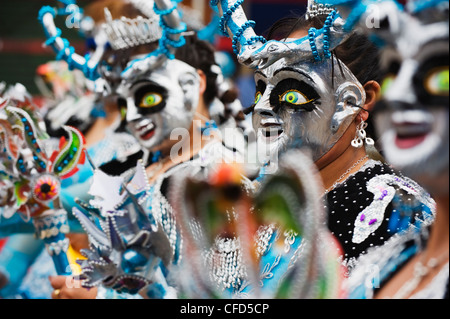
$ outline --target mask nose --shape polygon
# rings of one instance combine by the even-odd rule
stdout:
[[[256,104],[253,113],[261,117],[275,117],[277,116],[275,111],[274,110],[271,106],[268,97],[264,96],[259,103]]]
[[[264,125],[262,124],[268,120],[269,120],[277,118],[277,116],[275,112],[274,112],[272,108],[266,106],[266,107],[259,105],[258,104],[262,104],[263,103],[258,103],[254,108],[252,118],[253,128],[256,129],[260,128]]]
[[[270,130],[272,128],[280,130],[284,125],[283,121],[273,108],[270,105],[270,103],[259,103],[259,105],[256,105],[253,114],[252,123],[253,121],[253,127],[255,130],[262,129],[266,129]]]
[[[139,113],[137,108],[132,99],[128,99],[127,101],[126,99],[126,121],[128,122],[132,122],[137,120],[141,118],[142,117]]]
[[[400,101],[404,102],[408,104],[414,104],[418,102],[414,87],[413,80],[418,68],[418,62],[411,60],[407,60],[403,62],[403,63],[396,78],[384,95],[384,98],[389,101]]]
[[[276,115],[274,111],[272,110],[264,110],[266,109],[259,110],[255,108],[255,113],[256,113],[261,117],[275,117]]]

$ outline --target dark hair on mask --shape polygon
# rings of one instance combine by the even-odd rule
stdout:
[[[349,68],[359,81],[363,85],[370,81],[375,81],[380,82],[383,76],[379,62],[379,50],[367,36],[357,33],[352,33],[346,41],[333,50],[333,54]],[[297,17],[293,16],[284,18],[276,22],[269,30],[266,37],[270,40],[281,40],[287,38],[294,32],[303,30],[307,32],[311,28],[321,29],[324,25],[327,15],[318,16],[308,20],[303,16]]]
[[[199,39],[196,34],[184,36],[187,44],[177,49],[175,54],[175,58],[188,64],[197,69],[202,71],[206,76],[207,83],[205,92],[203,96],[206,104],[207,105],[211,104],[218,95],[218,88],[216,83],[218,75],[212,71],[213,65],[217,65],[215,58],[215,50],[212,44],[206,41]]]

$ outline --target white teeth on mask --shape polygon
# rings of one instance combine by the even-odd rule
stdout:
[[[410,110],[408,111],[397,111],[392,114],[392,121],[394,124],[409,123],[415,124],[422,123],[426,123],[430,124],[434,122],[434,117],[429,113],[425,111],[419,110]]]
[[[146,127],[146,131],[147,129],[149,131],[154,129],[155,127],[156,126],[152,123],[151,123]]]
[[[404,112],[397,111],[392,114],[392,119],[393,127],[395,127],[398,135],[401,136],[407,136],[425,134],[429,133],[432,129],[432,125],[434,120],[433,116],[427,112],[418,110],[413,110],[411,111],[402,111]]]
[[[282,125],[277,125],[273,126],[262,128],[260,129],[263,136],[268,137],[266,138],[272,137],[270,138],[275,138],[282,134],[284,131],[281,126]]]
[[[284,131],[281,129],[275,129],[271,130],[265,130],[264,133],[266,138],[276,138],[280,136]]]
[[[137,125],[136,126],[136,130],[139,131],[149,131],[154,129],[155,128],[155,124],[151,121],[147,119],[146,119],[142,121]]]
[[[146,126],[152,122],[148,119],[143,119],[141,120],[136,124],[136,128],[138,129],[142,129],[141,128]]]
[[[261,119],[260,124],[260,131],[261,135],[265,138],[266,142],[271,142],[279,138],[284,131],[282,127],[282,121],[281,123],[278,119],[272,118],[268,118],[266,119]]]

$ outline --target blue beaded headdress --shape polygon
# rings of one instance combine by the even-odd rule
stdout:
[[[74,48],[72,47],[67,39],[61,37],[62,31],[55,24],[54,20],[56,16],[65,15],[71,15],[78,20],[73,22],[80,22],[83,17],[82,11],[80,9],[77,14],[73,15],[68,8],[75,5],[75,1],[61,0],[65,8],[54,8],[49,6],[45,6],[41,8],[38,15],[38,19],[44,28],[46,39],[45,46],[50,46],[56,54],[56,60],[63,60],[67,62],[70,69],[77,69],[82,71],[88,79],[93,80],[100,78],[100,75],[98,71],[99,59],[91,59],[89,55],[83,56],[76,53]],[[98,50],[105,50],[106,44],[102,46],[98,46]],[[97,54],[96,57],[101,57],[101,54]]]
[[[177,9],[178,4],[183,0],[155,0],[154,8],[154,12],[160,16],[160,26],[162,29],[162,35],[159,41],[159,47],[154,51],[142,58],[131,61],[129,65],[122,73],[122,78],[129,78],[136,75],[156,68],[164,63],[165,60],[170,59],[174,59],[174,54],[177,48],[179,48],[185,45],[185,39],[182,34],[187,31],[186,23],[183,22],[180,14]]]
[[[369,33],[376,44],[383,45],[382,41],[374,36],[370,26],[368,26],[365,20],[372,14],[371,8],[375,9],[377,16],[371,17],[378,19],[379,22],[384,18],[392,17],[392,16],[405,13],[415,15],[419,14],[430,9],[443,8],[448,10],[449,4],[448,0],[407,0],[404,6],[395,0],[315,0],[319,4],[333,6],[339,10],[345,21],[344,29],[348,31],[358,28],[363,32]]]
[[[105,39],[103,43],[97,43],[96,52],[82,56],[76,53],[74,48],[70,44],[68,40],[61,37],[62,31],[55,24],[54,17],[62,15],[76,16],[78,23],[90,17],[84,17],[81,9],[74,15],[68,8],[75,5],[75,1],[63,0],[64,8],[55,8],[48,6],[41,7],[38,18],[43,26],[47,40],[45,44],[54,50],[57,60],[63,60],[67,62],[70,69],[80,69],[88,79],[95,81],[101,77],[100,67],[105,52],[110,47],[114,50],[121,50],[144,44],[150,43],[159,40],[159,48],[141,61],[147,62],[151,61],[160,63],[165,58],[173,58],[173,51],[184,44],[184,39],[180,34],[186,31],[186,25],[182,22],[179,14],[176,9],[178,4],[182,0],[152,0],[146,1],[136,0],[132,1],[133,5],[147,16],[134,19],[122,19],[112,20],[107,11],[105,11],[107,21],[103,25],[101,31],[105,33]],[[133,63],[123,74],[128,74],[139,69],[139,63]]]
[[[316,3],[323,5],[334,6],[340,8],[348,7],[349,8],[353,8],[353,14],[357,11],[362,11],[361,8],[366,8],[374,4],[379,4],[386,1],[393,2],[397,2],[393,0],[315,0]],[[406,0],[406,6],[410,13],[417,13],[426,9],[436,7],[445,3],[449,4],[447,0]]]
[[[328,14],[324,27],[319,30],[312,28],[309,31],[308,36],[295,40],[282,42],[274,40],[270,41],[266,41],[262,36],[258,36],[253,29],[255,22],[248,20],[241,6],[244,0],[211,0],[211,4],[221,15],[221,27],[223,32],[231,37],[233,41],[233,49],[237,56],[240,63],[254,69],[262,69],[269,66],[281,58],[286,58],[292,60],[297,60],[312,59],[316,61],[320,61],[331,57],[331,51],[345,40],[348,33],[343,29],[344,21],[337,11],[328,6],[320,6],[314,2],[310,1],[308,7],[311,11],[308,12],[307,17],[312,17],[319,14]]]

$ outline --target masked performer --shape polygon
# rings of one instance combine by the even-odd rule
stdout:
[[[301,245],[302,241],[294,236],[292,231],[278,232],[267,226],[255,235],[259,237],[259,253],[263,254],[272,244],[275,248],[260,261],[263,266],[255,272],[256,282],[251,286],[241,259],[243,255],[238,244],[240,238],[212,236],[212,245],[201,251],[200,263],[210,263],[213,272],[196,270],[202,278],[199,282],[186,271],[191,259],[197,259],[184,250],[185,238],[180,231],[173,207],[182,207],[194,197],[172,199],[168,194],[169,189],[175,192],[183,187],[180,175],[201,180],[215,175],[214,164],[236,160],[236,152],[226,147],[226,143],[217,138],[190,148],[196,133],[202,132],[206,135],[214,133],[214,124],[208,121],[205,128],[187,120],[207,118],[208,90],[204,91],[204,74],[208,74],[212,64],[213,52],[192,36],[185,36],[187,43],[176,50],[175,59],[165,61],[160,65],[151,64],[161,57],[156,55],[132,61],[125,73],[122,91],[127,103],[127,120],[129,129],[133,131],[143,146],[150,147],[173,127],[188,129],[190,138],[180,145],[188,147],[189,151],[178,156],[167,157],[168,151],[178,151],[180,144],[169,141],[160,148],[163,158],[160,162],[147,168],[145,175],[140,165],[132,177],[125,180],[114,180],[98,170],[92,191],[98,197],[83,207],[90,208],[91,214],[100,217],[101,230],[92,224],[81,212],[74,210],[91,236],[92,248],[84,252],[89,259],[81,262],[84,287],[100,286],[97,297],[108,298],[118,297],[117,292],[141,293],[150,298],[169,298],[186,296],[186,290],[179,288],[187,283],[188,295],[204,295],[201,290],[193,292],[192,287],[211,276],[220,296],[256,296],[261,279],[264,284],[263,295],[277,296],[277,285],[282,281],[287,269],[294,264],[299,253],[312,250]],[[325,296],[329,294],[324,290],[317,292],[315,284],[305,289],[303,296]],[[230,211],[227,219],[218,218],[219,222],[218,228],[227,228],[234,214]],[[239,170],[224,178],[235,182],[243,177]],[[102,184],[115,185],[116,192],[107,192]],[[70,296],[73,290],[60,288],[64,297]],[[157,10],[169,15],[171,10],[161,10],[161,2],[157,2]],[[317,212],[305,218],[320,219],[321,215]],[[196,63],[197,58],[210,56],[204,63]],[[208,215],[208,210],[202,205],[199,214]],[[294,203],[287,203],[289,209],[293,208],[299,214]],[[299,264],[312,263],[306,256]],[[236,195],[235,187],[224,188]],[[129,190],[125,193],[119,192],[119,188]],[[269,184],[267,193],[272,194]],[[221,201],[213,196],[212,201]],[[150,184],[145,180],[150,176]],[[176,113],[183,110],[182,116]],[[161,227],[166,235],[160,233]],[[209,221],[200,219],[200,223]],[[197,57],[193,52],[200,52]],[[272,210],[268,204],[268,212]],[[251,183],[245,185],[251,188]]]
[[[162,18],[163,34],[159,41],[159,47],[150,54],[135,55],[122,75],[123,80],[118,90],[123,98],[120,103],[126,110],[126,127],[137,139],[143,148],[159,154],[159,162],[147,164],[141,161],[136,170],[115,177],[124,181],[133,180],[129,175],[142,174],[141,168],[145,166],[146,185],[152,185],[146,192],[146,201],[144,207],[153,213],[157,222],[161,224],[168,240],[165,255],[174,255],[173,262],[176,263],[180,242],[170,205],[166,198],[167,185],[171,175],[182,170],[190,170],[194,174],[218,160],[233,159],[237,156],[237,152],[223,144],[217,131],[217,124],[209,118],[209,106],[218,95],[217,80],[218,76],[213,47],[207,42],[198,40],[195,35],[183,35],[186,30],[181,22],[177,10],[170,10],[174,4],[166,1],[156,1],[154,9]],[[130,252],[122,256],[114,254],[108,258],[116,259],[116,266],[111,265],[112,272],[98,278],[98,272],[103,275],[102,270],[94,266],[94,273],[86,272],[83,284],[86,288],[102,284],[97,294],[97,298],[114,298],[119,296],[112,289],[136,293],[139,289],[132,287],[132,282],[140,288],[150,283],[144,278],[141,282],[134,280],[134,272],[143,260],[151,264],[153,259],[148,260]],[[108,193],[101,192],[101,196],[90,203],[94,203],[101,208],[103,217],[114,218],[106,209],[123,194],[113,187]],[[83,290],[67,289],[64,285],[63,278],[56,278],[54,285],[60,292],[59,296],[63,298],[76,297],[78,293],[84,294]],[[105,238],[94,236],[98,233],[79,210],[76,214],[83,222],[95,248]],[[172,294],[170,289],[161,289],[162,284],[158,283],[150,286],[146,296],[162,298]],[[96,264],[94,251],[85,254],[90,257],[81,265],[87,269]],[[94,183],[91,193],[98,195],[103,185]],[[100,175],[106,174],[101,167],[96,173]],[[84,204],[83,209],[94,209],[88,204]],[[117,35],[112,28],[110,37]],[[113,250],[125,247],[116,247],[113,241]],[[138,241],[136,245],[144,244]],[[120,37],[115,39],[119,43]]]
[[[142,272],[149,271],[147,267],[152,266],[145,263],[149,261],[148,256],[143,258],[143,243],[141,240],[143,235],[132,232],[133,237],[125,242],[110,241],[107,237],[105,243],[105,237],[97,233],[95,246],[98,246],[100,242],[103,242],[107,247],[105,251],[101,250],[99,251],[94,249],[89,252],[89,259],[85,263],[84,261],[82,267],[88,270],[85,274],[87,278],[84,282],[85,287],[101,283],[102,285],[112,287],[117,290],[127,290],[131,289],[135,292],[141,289],[146,285],[148,285],[148,278],[144,281],[145,276],[142,276]],[[155,183],[156,187],[152,187],[152,192],[157,191],[157,196],[150,196],[150,201],[157,200],[154,204],[149,205],[155,215],[157,220],[162,220],[161,224],[164,225],[164,229],[168,236],[172,247],[175,246],[174,253],[175,259],[178,257],[177,252],[177,244],[179,243],[179,239],[174,222],[170,213],[170,206],[168,206],[166,201],[159,191],[164,184],[164,182],[169,175],[166,176],[157,174],[156,179],[153,174],[158,172],[157,166],[152,169],[148,169],[147,171]],[[353,90],[351,89],[346,90],[340,95],[348,99],[344,101],[354,104],[359,103],[359,107],[355,107],[359,112],[361,105],[365,105],[364,99],[362,98],[364,90],[360,86],[359,90],[355,89],[355,78],[351,76],[351,72],[344,69],[344,65],[340,65],[333,56],[331,60],[327,60],[330,65],[332,60],[341,68],[337,69],[342,72],[340,76],[344,77],[346,76],[352,80],[352,83],[346,83],[342,78],[340,81],[345,83],[349,86],[353,86]],[[358,235],[363,236],[366,231],[367,233],[367,227],[373,231],[377,230],[376,224],[378,220],[371,215],[374,207],[370,207],[369,211],[363,211],[357,220],[362,223],[367,220],[368,225],[364,225],[358,228]],[[158,61],[157,56],[152,55],[153,59],[146,59],[135,61],[125,73],[126,78],[131,75],[138,74],[140,70],[152,70],[150,67],[155,65],[151,64]],[[141,142],[145,142],[148,138],[156,135],[153,129],[157,124],[155,119],[156,124],[152,121],[141,122],[140,126],[135,127],[137,132],[141,133]],[[105,227],[109,230],[105,230],[105,232],[110,234],[114,233],[115,239],[120,237],[120,233],[124,234],[127,232],[120,232],[120,227],[116,228],[116,227],[111,228],[117,221],[117,216],[110,216],[106,219],[111,221]],[[182,169],[185,163],[187,168],[189,164],[184,162],[178,165],[172,162],[165,163],[163,162],[159,170],[164,173],[167,168],[172,168],[166,173],[171,174],[176,173],[178,168]],[[111,251],[113,251],[115,256],[121,261],[114,263],[116,265],[120,265],[119,270],[110,263],[104,264],[99,261],[104,261],[105,254],[111,257]],[[155,106],[154,101],[160,100],[160,92],[151,90],[149,98],[150,105]],[[132,95],[133,99],[128,98],[128,100],[135,103],[141,101],[140,91],[124,90],[124,92],[129,92],[136,93]],[[311,50],[306,53],[311,59],[321,58],[317,50]],[[254,37],[250,39],[246,38],[243,42],[252,47],[250,43],[257,41],[261,41],[261,38]],[[271,43],[275,46],[266,46],[271,49],[271,54],[277,50],[277,44],[281,47],[286,47],[283,43]],[[88,220],[84,218],[84,221],[92,234],[98,231],[95,227],[89,224]],[[251,30],[248,28],[251,24],[245,23],[246,29],[242,28],[235,31],[241,35],[245,35],[245,30]],[[168,290],[161,289],[164,285],[159,285],[159,297],[164,297]],[[384,192],[376,199],[382,202],[385,198],[389,199],[385,192]],[[156,67],[151,74],[157,76],[160,70]],[[167,261],[166,255],[165,257],[160,250],[158,257]],[[270,62],[275,62],[268,59],[262,59],[262,64]],[[141,272],[141,276],[136,278],[136,272]],[[247,59],[242,60],[251,63],[251,57]],[[236,49],[240,39],[235,40]],[[228,15],[232,15],[233,10],[227,11]],[[406,191],[415,192],[408,187]],[[357,164],[362,164],[362,160],[360,161],[356,161]],[[294,235],[294,240],[288,242],[296,243]],[[94,272],[91,271],[92,267],[96,268]],[[343,90],[342,83],[339,87]],[[362,137],[364,132],[359,132]],[[78,214],[82,220],[83,219],[82,215]],[[355,145],[360,144],[356,140]],[[294,97],[301,97],[296,95],[294,93]],[[154,294],[147,295],[154,297]],[[243,17],[240,13],[238,17]],[[267,85],[273,90],[272,86]],[[263,52],[262,55],[263,55],[268,52]],[[124,94],[125,96],[129,96],[129,94]],[[239,6],[235,6],[234,10]],[[284,96],[282,93],[280,98]],[[266,124],[270,124],[269,120]],[[371,142],[368,138],[367,142]],[[357,168],[355,164],[353,168]],[[308,45],[311,45],[308,40]],[[373,105],[374,100],[371,100]],[[347,95],[343,93],[350,93]],[[206,147],[201,149],[208,149]],[[356,215],[352,218],[355,219]],[[126,230],[130,231],[127,227]],[[327,47],[325,44],[325,50]],[[131,88],[133,86],[127,86]],[[164,165],[167,165],[165,169]],[[368,235],[367,234],[363,241]],[[360,95],[357,94],[358,91]],[[339,127],[338,125],[335,129]],[[350,145],[351,138],[349,142]]]
[[[54,271],[60,274],[67,274],[69,264],[66,252],[70,243],[64,236],[68,231],[68,225],[67,214],[61,203],[61,180],[70,176],[76,172],[77,165],[83,162],[84,155],[83,140],[82,134],[74,128],[64,127],[67,133],[61,139],[58,149],[52,148],[49,143],[49,139],[37,108],[28,98],[26,93],[22,99],[6,94],[7,100],[1,107],[0,112],[2,117],[0,130],[2,163],[1,167],[2,197],[0,233],[8,235],[15,233],[33,232],[44,243],[53,263]],[[24,262],[25,266],[29,265],[24,255],[33,255],[45,246],[31,242],[29,246],[16,245],[18,241],[13,240],[10,246],[8,241],[2,252],[2,258],[11,259],[11,247],[18,248],[15,261]],[[6,262],[6,266],[14,270],[14,263]],[[17,268],[22,271],[22,265],[18,264]],[[26,240],[20,240],[19,243],[26,244]],[[17,279],[16,275],[11,278]]]
[[[90,88],[94,91],[87,96],[73,96],[72,91],[60,104],[46,106],[43,110],[49,134],[55,136],[60,133],[62,124],[77,125],[85,135],[87,151],[92,162],[87,162],[79,167],[79,172],[62,182],[62,204],[69,213],[75,204],[75,198],[89,198],[88,190],[93,170],[91,163],[97,166],[113,162],[110,166],[121,166],[120,170],[127,166],[134,165],[138,158],[143,157],[139,145],[131,134],[120,129],[121,117],[117,103],[117,96],[115,92],[117,85],[117,75],[126,65],[127,52],[139,45],[141,49],[153,41],[152,37],[143,38],[139,43],[132,42],[117,49],[106,49],[104,24],[105,20],[126,15],[132,18],[145,15],[141,10],[145,10],[145,6],[138,8],[139,3],[132,3],[104,1],[86,7],[80,23],[92,56],[89,61],[99,60],[98,65],[89,71],[81,68],[65,72],[72,72],[78,83]],[[11,237],[5,249],[10,252],[1,257],[5,272],[10,278],[9,284],[4,293],[12,296],[10,290],[19,285],[28,269],[38,255],[41,262],[30,270],[23,286],[18,293],[27,298],[38,297],[50,297],[50,293],[44,291],[43,287],[49,287],[47,277],[56,273],[47,271],[43,275],[41,269],[52,269],[50,261],[40,245],[36,246],[33,236],[20,234],[15,239]],[[64,55],[66,47],[60,49],[56,43],[65,39],[52,35],[52,20],[44,13],[57,14],[67,14],[68,6],[60,9],[44,7],[41,12],[42,21],[50,39],[46,44],[53,45],[55,50],[65,61],[58,61],[72,69],[70,54]],[[55,96],[61,97],[60,79],[47,68],[39,68],[39,73],[54,89]],[[145,18],[145,22],[157,33],[159,29],[154,15]],[[71,232],[83,232],[76,220],[71,218]],[[27,254],[17,251],[18,243],[27,249]],[[72,263],[81,255],[72,249],[73,254]],[[105,16],[105,8],[110,8],[113,13]],[[81,238],[82,234],[70,234],[71,238]],[[103,77],[93,76],[96,72],[101,73]],[[44,267],[45,259],[51,267]],[[80,110],[80,104],[88,104]],[[33,249],[41,250],[41,256]],[[84,86],[78,90],[83,92]]]
[[[420,224],[424,219],[433,218],[434,203],[423,189],[413,181],[396,173],[375,154],[373,139],[368,136],[366,131],[369,115],[378,98],[380,89],[378,55],[376,48],[365,36],[344,29],[345,21],[332,7],[318,5],[310,0],[307,14],[302,18],[284,19],[276,23],[269,35],[274,40],[268,41],[253,32],[254,21],[248,21],[240,5],[243,1],[214,1],[223,15],[222,22],[223,31],[231,35],[238,59],[242,64],[255,69],[256,99],[253,109],[253,126],[257,132],[259,149],[268,154],[266,170],[275,167],[279,155],[292,148],[309,149],[313,160],[319,169],[326,190],[323,195],[328,205],[328,227],[343,246],[345,263],[351,267],[356,259],[370,247],[381,245],[393,235],[412,224]]]
[[[387,158],[391,163],[416,180],[429,191],[436,201],[436,218],[432,223],[418,229],[412,229],[402,236],[394,236],[384,246],[371,249],[368,254],[361,259],[349,281],[350,298],[439,299],[448,298],[449,284],[449,228],[448,185],[449,181],[448,162],[449,158],[448,131],[449,127],[448,118],[449,89],[448,42],[449,30],[448,1],[408,1],[405,8],[394,1],[383,1],[372,4],[377,10],[382,28],[367,30],[362,24],[361,29],[369,33],[382,47],[382,66],[386,75],[383,84],[383,96],[376,108],[376,123]]]

